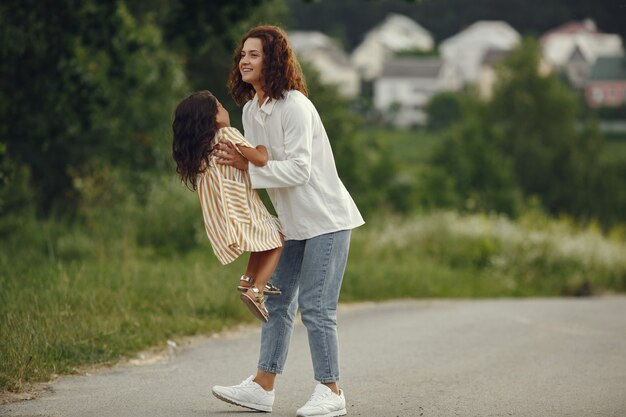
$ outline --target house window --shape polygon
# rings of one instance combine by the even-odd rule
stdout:
[[[604,93],[602,89],[598,87],[594,87],[592,93],[593,100],[597,103],[602,103],[602,102],[604,98]]]

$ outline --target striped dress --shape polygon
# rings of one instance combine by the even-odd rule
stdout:
[[[225,265],[233,261],[244,252],[256,252],[269,250],[282,246],[281,236],[282,232],[277,218],[269,213],[255,190],[251,186],[249,175],[247,171],[242,171],[231,166],[217,164],[215,155],[211,155],[208,168],[197,176],[197,187],[204,220],[205,228],[213,250],[220,262]],[[224,140],[228,140],[237,145],[249,147],[253,147],[236,128],[226,127],[218,130],[213,143]]]

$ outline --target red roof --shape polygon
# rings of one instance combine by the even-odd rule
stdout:
[[[558,34],[565,34],[588,33],[599,34],[604,33],[597,29],[595,23],[590,20],[586,20],[582,21],[571,21],[560,26],[545,33],[541,37],[541,42],[545,42],[551,35]]]

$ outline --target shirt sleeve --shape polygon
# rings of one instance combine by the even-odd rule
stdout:
[[[241,146],[254,148],[254,146],[249,143],[245,138],[239,131],[239,130],[233,127],[225,127],[220,129],[224,139],[226,139],[236,145]]]
[[[285,160],[270,160],[264,167],[258,167],[250,163],[249,170],[251,181],[253,188],[278,188],[302,185],[308,183],[311,173],[311,165],[313,130],[313,115],[303,102],[290,101],[281,114],[281,122],[284,132],[284,151],[286,156]]]

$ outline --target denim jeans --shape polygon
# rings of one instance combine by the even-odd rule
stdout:
[[[314,379],[323,383],[339,381],[339,360],[337,326],[337,304],[348,255],[351,231],[345,230],[317,236],[306,240],[287,240],[277,267],[270,281],[282,290],[282,295],[266,297],[266,306],[270,315],[269,322],[263,324],[258,369],[264,371],[278,374],[282,373],[287,356],[297,310],[300,309],[301,319],[307,330],[314,371]]]

